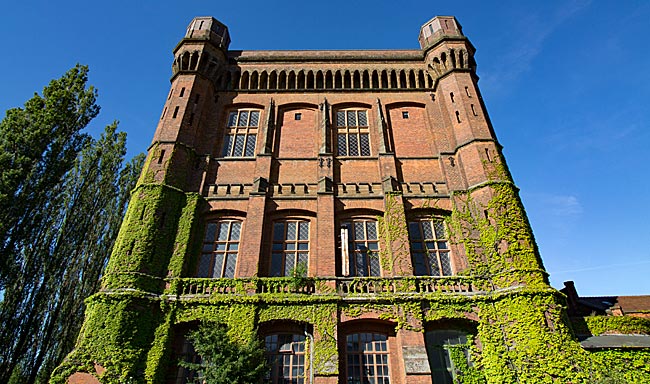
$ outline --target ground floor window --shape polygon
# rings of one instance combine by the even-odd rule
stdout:
[[[346,336],[346,370],[347,384],[390,384],[389,374],[388,355],[387,336],[382,334],[370,333],[354,333]]]
[[[269,368],[271,368],[264,381],[265,383],[282,384],[302,384],[306,383],[305,372],[305,336],[300,334],[273,334],[265,337],[265,345]]]
[[[180,354],[177,360],[192,363],[200,364],[201,360],[200,356],[196,353],[192,344],[187,338],[183,338]],[[200,373],[196,371],[191,369],[178,366],[174,382],[176,384],[185,384],[194,383],[200,380]]]
[[[425,333],[427,351],[432,375],[433,384],[452,384],[456,382],[458,368],[456,365],[458,361],[454,362],[453,356],[460,357],[466,361],[470,366],[467,334],[461,331],[453,330],[433,330]],[[454,350],[458,352],[454,354]]]

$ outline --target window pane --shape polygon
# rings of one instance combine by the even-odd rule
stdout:
[[[277,222],[275,223],[274,224],[274,229],[273,240],[276,241],[283,241],[284,239],[284,223],[282,222]]]
[[[368,126],[367,119],[367,112],[365,111],[358,111],[358,114],[359,126]]]
[[[437,258],[435,254],[436,253],[430,253],[428,256],[431,271],[430,275],[435,276],[441,276]]]
[[[442,275],[448,276],[452,275],[451,266],[450,260],[448,252],[440,252],[440,259],[442,270]]]
[[[352,156],[357,156],[359,155],[358,142],[358,138],[356,134],[350,134],[348,135],[349,145],[349,155]]]
[[[299,225],[299,235],[298,239],[301,240],[308,240],[309,238],[309,223],[307,222],[300,222]]]
[[[224,241],[228,239],[228,234],[229,222],[221,222],[223,223],[219,223],[219,229],[218,240],[220,241]]]
[[[356,126],[356,112],[354,111],[347,111],[347,126]]]
[[[421,223],[423,232],[423,235],[425,239],[433,239],[433,233],[431,223],[431,221],[423,221],[419,223]]]
[[[238,241],[240,237],[241,227],[241,223],[239,222],[234,222],[231,225],[230,241]]]
[[[276,277],[281,276],[282,272],[282,254],[280,253],[274,253],[272,254],[271,265],[271,273],[270,273],[272,277]]]
[[[224,144],[222,153],[222,157],[226,157],[230,156],[233,138],[234,135],[229,134],[225,136],[224,140]]]
[[[286,253],[285,258],[285,268],[284,275],[286,276],[290,276],[294,270],[295,266],[295,253]]]
[[[223,277],[230,278],[234,278],[236,263],[237,258],[237,254],[235,253],[230,253],[232,254],[228,254],[227,259],[226,266]]]
[[[217,227],[217,223],[208,223],[206,228],[205,241],[214,241]]]
[[[414,275],[419,276],[427,275],[428,273],[425,262],[423,253],[416,253],[412,255],[414,256],[413,257]]]
[[[337,141],[338,155],[343,156],[347,156],[347,135],[345,134],[338,134],[337,137]]]
[[[337,113],[336,124],[338,127],[342,127],[346,125],[345,122],[345,112],[341,111],[338,111]]]
[[[308,244],[309,243],[299,243],[298,246],[298,250],[307,250],[309,249]]]
[[[377,233],[376,222],[372,221],[368,222],[366,222],[367,226],[367,229],[368,239],[373,240],[377,240]]]
[[[238,112],[230,112],[228,119],[228,123],[227,125],[228,127],[232,127],[236,125],[237,113]]]
[[[307,267],[308,261],[308,254],[306,253],[299,253],[298,256],[298,263],[299,263]]]
[[[235,136],[235,141],[233,151],[231,156],[236,157],[242,157],[243,155],[245,136],[241,134],[239,134]]]
[[[361,133],[360,136],[360,155],[363,156],[370,156],[370,152],[369,135],[367,134]]]
[[[250,121],[249,126],[253,127],[257,127],[259,122],[259,112],[257,111],[251,111],[250,114]]]
[[[197,277],[202,278],[211,277],[210,262],[211,262],[212,254],[202,254],[199,261],[199,264],[197,272]]]
[[[436,236],[437,239],[444,239],[445,237],[444,224],[442,221],[438,221],[434,223],[434,224]]]
[[[368,256],[370,260],[370,276],[380,276],[380,266],[379,259],[377,254],[373,254]]]
[[[297,224],[296,222],[288,222],[287,225],[287,230],[286,239],[289,240],[296,240]]]
[[[248,122],[248,111],[242,111],[240,114],[239,119],[238,126],[247,126]]]
[[[364,222],[354,222],[354,239],[357,240],[365,240]]]
[[[245,156],[248,157],[253,157],[255,154],[256,138],[256,134],[249,134],[246,141],[246,145]]]
[[[212,273],[211,272],[211,277],[222,277],[222,271],[224,255],[223,253],[216,253],[214,257],[214,265]]]
[[[355,253],[355,262],[356,276],[368,276],[368,271],[367,264],[366,255],[362,253]]]
[[[421,239],[421,235],[419,223],[417,222],[409,222],[408,227],[409,236],[411,240],[417,240]]]

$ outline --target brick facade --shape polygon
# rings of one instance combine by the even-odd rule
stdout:
[[[201,321],[211,320],[264,337],[287,334],[306,335],[306,363],[298,375],[307,383],[343,383],[366,379],[371,382],[416,383],[449,382],[460,368],[443,372],[431,366],[437,346],[426,342],[442,331],[467,333],[473,358],[498,349],[484,331],[495,321],[489,311],[478,309],[487,300],[499,301],[533,286],[544,297],[560,297],[549,285],[525,215],[482,101],[475,72],[474,49],[454,17],[436,17],[421,27],[419,50],[380,51],[231,51],[227,27],[211,17],[195,18],[175,50],[171,86],[145,165],[112,257],[100,296],[112,297],[127,292],[142,292],[150,301],[125,311],[146,311],[147,304],[163,315],[140,344],[132,339],[126,344],[142,353],[123,364],[134,372],[140,367],[145,382],[183,383],[182,372],[172,362],[182,348],[182,335]],[[386,369],[364,364],[357,379],[350,359],[354,337],[377,338],[365,345],[385,346]],[[516,234],[507,239],[497,239],[486,249],[484,236],[492,230]],[[101,335],[86,331],[79,346],[100,342]],[[303,267],[307,275],[300,286],[292,285],[290,276]],[[531,307],[531,315],[546,333],[544,317]],[[505,195],[514,196],[504,206],[493,203]],[[137,251],[142,244],[155,244],[154,250]],[[513,362],[496,362],[516,371]],[[69,380],[83,383],[81,373]],[[100,315],[89,311],[87,322]]]

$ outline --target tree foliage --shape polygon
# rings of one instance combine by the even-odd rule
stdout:
[[[259,339],[253,338],[245,342],[232,341],[223,325],[214,323],[204,323],[196,330],[190,333],[188,337],[192,344],[195,351],[201,358],[199,363],[180,361],[179,365],[199,373],[194,379],[194,383],[209,384],[255,384],[260,382],[267,370],[264,346]]]
[[[99,139],[94,140],[81,131],[100,110],[95,103],[96,91],[87,85],[87,68],[79,65],[45,87],[42,97],[37,94],[21,108],[10,109],[0,124],[0,257],[2,261],[0,267],[0,346],[0,382],[30,383],[47,381],[49,374],[73,347],[83,319],[84,308],[83,300],[98,289],[99,279],[108,259],[128,201],[129,192],[134,186],[144,158],[140,154],[125,166],[126,134],[118,131],[116,122],[107,127]]]

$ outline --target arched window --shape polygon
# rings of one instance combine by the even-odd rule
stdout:
[[[425,338],[427,351],[432,377],[433,383],[448,384],[452,384],[456,382],[456,378],[459,368],[455,365],[459,363],[465,365],[472,366],[469,357],[467,333],[456,330],[433,330],[425,333]],[[453,361],[460,356],[467,362]],[[460,353],[452,353],[455,349]]]
[[[271,261],[270,276],[290,276],[294,270],[300,266],[306,269],[308,265],[309,257],[309,222],[305,220],[286,220],[275,222],[273,226],[273,240]]]
[[[239,247],[239,243],[241,231],[241,222],[233,220],[222,220],[207,223],[201,256],[198,265],[196,276],[205,278],[210,277],[219,278],[223,277],[230,278],[234,277]]]
[[[264,381],[265,383],[282,384],[288,383],[295,384],[303,384],[306,382],[305,373],[305,346],[306,336],[299,334],[284,333],[286,334],[272,334],[265,337],[265,343],[268,365],[270,370]]]
[[[413,221],[408,222],[408,228],[411,252],[414,271],[414,275],[419,276],[449,276],[453,274],[452,270],[448,240],[446,234],[444,220],[436,218]]]
[[[381,272],[379,258],[379,245],[377,227],[377,221],[368,219],[357,219],[342,224],[343,233],[348,242],[348,265],[344,267],[344,274],[348,274],[351,276],[380,276]],[[344,264],[347,261],[343,260]]]
[[[222,157],[255,157],[256,136],[259,124],[260,111],[256,110],[241,109],[243,110],[233,111],[229,113],[226,131],[227,131],[224,141],[222,153]]]
[[[390,380],[388,357],[388,340],[387,335],[375,333],[356,333],[347,335],[346,340],[346,372],[345,376],[348,384],[364,384],[368,383],[379,384],[389,384]]]
[[[339,156],[371,156],[370,146],[368,117],[366,110],[341,110],[336,112],[337,140],[337,148]]]

